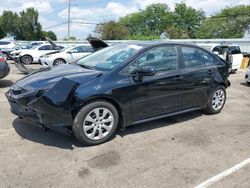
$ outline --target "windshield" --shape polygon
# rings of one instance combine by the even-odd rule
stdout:
[[[87,67],[91,67],[100,70],[111,70],[125,61],[130,58],[143,48],[143,46],[131,44],[124,43],[122,44],[118,44],[113,46],[107,47],[81,59],[76,63],[79,65],[85,66]]]

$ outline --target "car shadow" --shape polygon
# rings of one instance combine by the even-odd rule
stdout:
[[[9,87],[14,84],[13,83],[11,80],[0,80],[0,88],[4,88]]]
[[[118,135],[122,136],[121,137],[131,134],[136,134],[141,132],[150,131],[150,130],[159,128],[167,126],[172,126],[179,123],[183,122],[200,117],[200,116],[204,115],[203,111],[199,110],[197,111],[195,111],[182,114],[165,118],[160,119],[158,120],[150,121],[146,123],[142,123],[134,125],[128,127],[123,131],[118,131]]]
[[[25,139],[48,146],[57,147],[63,149],[67,149],[72,150],[76,147],[84,147],[84,145],[83,145],[76,140],[73,136],[69,136],[63,135],[54,131],[48,130],[44,130],[29,123],[19,118],[16,118],[13,123],[13,127],[17,133],[18,135],[22,137],[22,139]]]
[[[51,130],[44,131],[44,130],[18,118],[16,118],[13,123],[13,127],[17,133],[18,135],[22,137],[22,139],[25,139],[48,146],[55,147],[63,149],[67,149],[72,150],[77,147],[90,147],[86,145],[84,145],[79,142],[72,136],[66,136]],[[196,118],[203,115],[202,111],[195,111],[189,113],[183,114],[161,119],[135,125],[127,127],[124,131],[119,130],[116,135],[113,136],[111,140],[116,139],[114,138],[118,135],[122,137],[123,137],[130,134],[135,134],[150,130],[172,125],[192,119]]]
[[[240,84],[244,86],[250,87],[250,83],[249,85],[247,82],[241,82]]]

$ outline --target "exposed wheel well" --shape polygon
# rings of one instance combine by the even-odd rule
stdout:
[[[97,98],[91,99],[87,101],[83,104],[82,105],[75,109],[71,112],[72,114],[73,119],[74,119],[78,112],[86,105],[93,102],[102,101],[108,102],[112,104],[117,109],[119,116],[119,128],[124,129],[125,127],[124,118],[122,112],[122,110],[119,104],[113,100],[109,98],[103,97],[99,97],[101,98]]]
[[[9,57],[8,53],[4,52],[1,53],[4,54],[8,57]]]

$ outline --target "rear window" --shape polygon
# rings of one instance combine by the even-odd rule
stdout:
[[[7,45],[11,43],[11,42],[0,41],[0,45]]]
[[[230,46],[230,50],[232,54],[241,54],[241,50],[240,50],[239,46]]]

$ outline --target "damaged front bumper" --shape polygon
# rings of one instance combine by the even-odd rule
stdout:
[[[45,90],[27,91],[21,88],[16,85],[12,86],[6,95],[11,107],[11,112],[18,116],[22,119],[26,120],[40,127],[52,129],[66,134],[70,134],[70,129],[67,129],[73,125],[72,108],[73,98],[73,94],[74,90],[78,87],[78,83],[68,79],[64,78],[51,88],[52,89]]]

